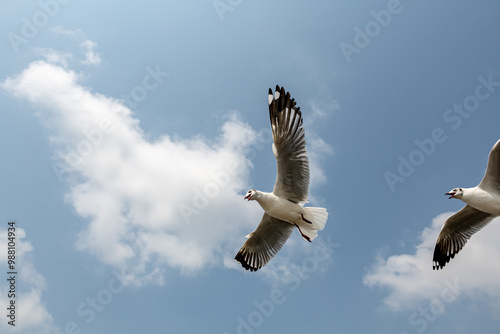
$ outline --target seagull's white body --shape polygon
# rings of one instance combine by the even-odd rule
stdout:
[[[304,239],[310,241],[317,237],[318,231],[324,228],[328,215],[326,208],[305,207],[301,204],[307,202],[310,177],[303,124],[300,108],[296,106],[295,102],[285,90],[277,86],[274,96],[270,88],[268,98],[273,142],[272,149],[277,161],[277,173],[276,182],[272,193],[259,191],[254,189],[248,191],[245,199],[257,201],[265,212],[260,223],[255,231],[247,235],[248,240],[244,243],[235,258],[247,270],[256,271],[262,267],[281,249],[296,227]]]
[[[469,188],[456,188],[445,194],[461,200],[467,204],[464,208],[450,217],[443,225],[436,244],[433,257],[433,269],[441,269],[462,249],[473,234],[477,232],[489,223],[495,218],[500,215],[500,140],[498,140],[491,150],[489,156],[486,172],[482,180],[477,187]]]
[[[256,199],[265,212],[271,216],[279,219],[293,224],[297,224],[302,223],[302,215],[306,214],[304,208],[298,204],[277,196],[272,193],[257,191],[259,195]]]
[[[486,191],[477,186],[473,188],[467,188],[463,189],[463,194],[461,200],[467,204],[481,211],[491,214],[496,215],[500,215],[500,194]]]
[[[297,226],[302,231],[307,231],[311,226],[311,224],[316,224],[314,213],[317,210],[327,212],[322,208],[305,208],[301,205],[290,201],[284,198],[274,195],[276,194],[260,191],[256,191],[257,195],[256,200],[266,213],[271,216]],[[308,223],[309,221],[313,223]]]

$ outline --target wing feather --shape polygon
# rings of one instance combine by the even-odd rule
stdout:
[[[235,258],[246,270],[255,271],[261,268],[271,260],[281,249],[292,233],[294,228],[294,225],[270,216],[265,212],[261,221],[256,230],[250,234],[250,236],[240,249]]]
[[[489,153],[489,157],[486,171],[484,176],[482,180],[478,186],[483,189],[489,191],[493,191],[500,194],[500,140],[498,140]]]
[[[283,87],[276,86],[274,98],[271,88],[269,91],[269,111],[275,151],[277,162],[277,174],[275,186],[273,192],[277,196],[285,198],[296,203],[307,201],[310,176],[308,159],[305,144],[305,135],[300,107],[297,107],[295,100],[290,98],[290,93],[285,91]]]
[[[470,238],[477,232],[493,220],[496,216],[476,209],[469,205],[466,206],[446,220],[438,237],[433,256],[433,269],[441,269],[462,249]]]

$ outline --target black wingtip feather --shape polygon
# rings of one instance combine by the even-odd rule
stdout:
[[[441,251],[439,246],[437,244],[434,251],[433,260],[433,270],[437,270],[441,269],[449,262],[452,257],[448,256],[447,256]]]
[[[279,96],[276,100],[271,88],[269,88],[269,95],[273,95],[273,101],[269,104],[270,109],[270,113],[275,115],[271,115],[271,118],[276,118],[279,113],[286,108],[290,109],[294,109],[297,116],[301,117],[300,107],[297,108],[295,98],[292,98],[290,92],[288,92],[282,87],[276,85],[275,92],[279,92]]]
[[[444,268],[446,264],[450,262],[461,249],[461,248],[454,249],[451,254],[447,254],[446,247],[443,245],[438,243],[435,248],[433,256],[433,270],[438,270]]]
[[[255,268],[253,267],[248,263],[246,258],[242,251],[240,250],[235,257],[235,260],[239,262],[242,266],[244,269],[249,270],[252,272],[256,271],[260,268]]]

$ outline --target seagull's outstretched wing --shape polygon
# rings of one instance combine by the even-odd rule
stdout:
[[[268,97],[270,118],[273,137],[273,152],[277,160],[277,175],[273,193],[279,197],[285,198],[296,203],[307,201],[310,176],[308,159],[305,144],[305,135],[300,108],[296,106],[295,100],[290,98],[290,93],[285,91],[283,87],[276,86],[276,89],[274,97],[270,88]]]
[[[446,220],[438,237],[434,252],[433,261],[433,269],[441,269],[462,249],[470,237],[477,232],[497,216],[476,209],[469,205],[466,206]]]
[[[500,140],[498,140],[490,152],[489,155],[488,163],[486,172],[482,180],[478,186],[486,191],[491,192],[500,193]]]
[[[248,235],[248,239],[243,245],[234,259],[241,263],[244,268],[251,271],[256,271],[261,268],[275,256],[283,246],[293,232],[294,225],[270,216],[266,213],[264,213],[263,217],[256,230]]]

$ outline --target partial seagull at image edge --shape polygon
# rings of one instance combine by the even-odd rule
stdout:
[[[468,240],[473,235],[489,223],[495,218],[500,215],[500,140],[498,140],[489,153],[489,157],[486,172],[481,182],[476,187],[470,188],[455,188],[446,194],[453,198],[459,199],[466,203],[465,207],[447,219],[443,225],[436,244],[433,257],[433,269],[442,269],[465,245]]]
[[[296,106],[295,100],[290,98],[290,93],[277,85],[274,96],[271,88],[268,96],[269,110],[273,139],[272,149],[277,161],[277,173],[276,182],[272,193],[263,192],[253,189],[248,191],[245,197],[248,201],[256,200],[265,211],[261,221],[256,230],[246,236],[247,240],[240,249],[235,258],[246,270],[257,271],[270,261],[281,249],[296,227],[303,238],[310,242],[317,237],[318,231],[324,228],[329,214],[325,208],[313,207],[303,207],[303,203],[307,202],[310,177],[309,165],[305,143],[305,135],[300,107]]]

